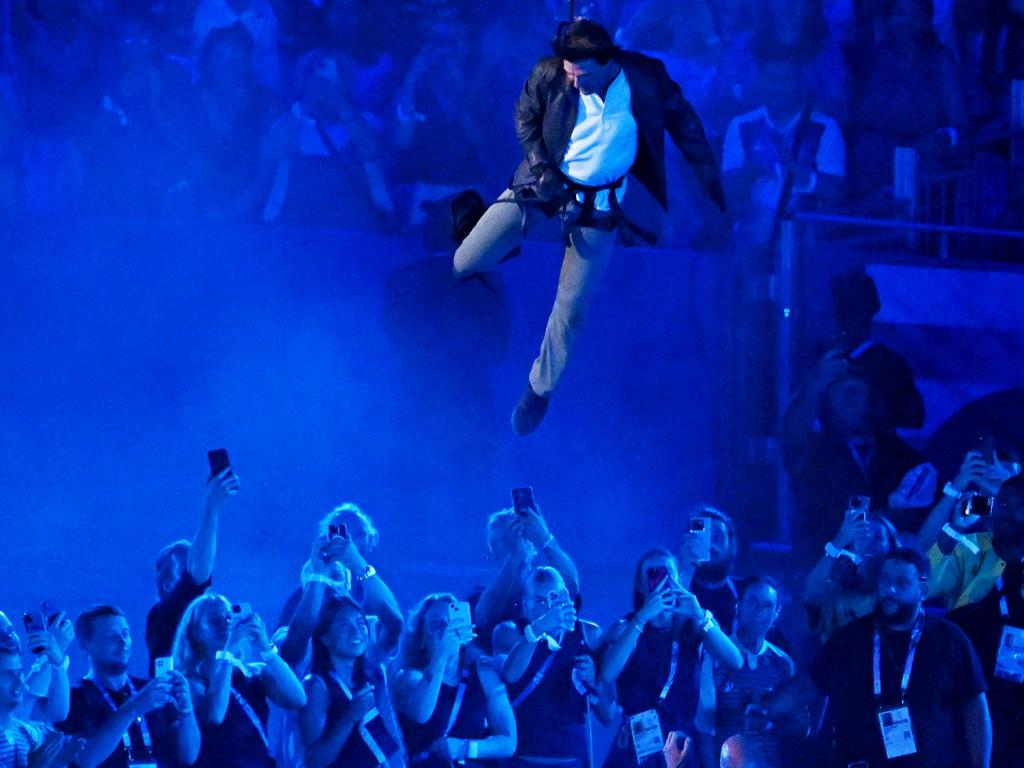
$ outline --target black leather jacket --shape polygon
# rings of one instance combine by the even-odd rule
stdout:
[[[651,194],[663,208],[667,210],[664,135],[667,131],[695,172],[709,198],[724,209],[724,198],[719,165],[707,140],[702,123],[690,103],[684,98],[680,86],[670,78],[662,61],[637,53],[621,51],[617,56],[630,85],[632,111],[638,127],[638,153],[630,172]],[[525,156],[515,175],[514,185],[524,185],[536,180],[536,170],[545,164],[557,168],[565,153],[576,121],[579,94],[566,75],[560,57],[543,58],[534,68],[515,107],[515,128]]]

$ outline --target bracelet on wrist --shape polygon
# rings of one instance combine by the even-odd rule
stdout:
[[[701,626],[701,631],[706,633],[716,626],[716,622],[712,613],[709,609],[704,609],[704,621]]]
[[[266,650],[260,653],[261,658],[263,661],[267,661],[274,657],[279,656],[279,650],[277,646],[271,643],[271,646]]]
[[[377,575],[377,572],[373,565],[367,564],[364,570],[359,575],[355,576],[355,581],[362,582],[372,578]]]
[[[466,745],[467,759],[473,760],[477,758],[479,754],[479,740],[468,739]]]
[[[958,489],[950,482],[946,482],[942,490],[943,495],[957,501],[963,499],[964,493]]]
[[[644,630],[645,624],[638,619],[635,618],[630,621],[630,626],[635,629],[638,633],[642,634]]]
[[[541,638],[536,632],[531,624],[527,624],[523,631],[525,641],[531,644],[535,644],[539,642]]]

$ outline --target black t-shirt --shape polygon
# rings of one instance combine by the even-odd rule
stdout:
[[[944,619],[926,616],[907,692],[906,702],[909,708],[918,752],[914,755],[887,762],[877,716],[879,705],[874,696],[872,667],[875,618],[871,616],[856,620],[834,633],[810,666],[810,674],[816,686],[830,697],[827,727],[834,735],[840,765],[866,759],[872,766],[884,764],[909,768],[950,768],[969,764],[961,709],[967,701],[988,689],[977,657],[967,638],[959,628]],[[882,706],[898,706],[900,683],[910,643],[910,631],[895,632],[883,629],[881,633]]]
[[[110,701],[105,697],[98,684],[85,678],[71,688],[69,716],[66,720],[57,724],[57,728],[69,734],[87,737],[106,722],[123,703],[147,684],[146,680],[130,677],[130,682],[118,691],[106,691]],[[171,704],[145,715],[145,722],[152,740],[153,756],[160,766],[176,765],[176,746],[173,734],[174,723],[177,718],[177,712]],[[128,731],[136,762],[143,762],[147,752],[142,728],[138,722],[133,722]],[[109,757],[100,764],[99,768],[128,768],[129,756],[122,739]]]
[[[212,579],[208,579],[201,585],[197,584],[191,574],[186,569],[170,595],[162,599],[149,610],[146,622],[146,642],[149,653],[149,674],[154,675],[154,662],[156,658],[170,655],[178,625],[188,605],[197,597],[203,594],[212,583]]]

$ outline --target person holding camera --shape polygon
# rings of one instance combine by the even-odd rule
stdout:
[[[704,768],[716,768],[722,745],[728,736],[746,732],[764,754],[766,768],[778,768],[782,765],[780,744],[767,705],[772,691],[795,674],[795,664],[787,654],[765,639],[780,613],[778,585],[766,576],[754,576],[743,582],[738,603],[735,630],[731,638],[743,656],[743,665],[739,670],[731,669],[705,652],[702,662],[700,696],[696,724],[700,733],[701,762]]]
[[[739,544],[737,528],[732,518],[720,510],[705,504],[696,508],[690,515],[690,530],[685,532],[678,559],[681,585],[692,591],[702,606],[710,609],[723,631],[728,634],[732,633],[739,591],[733,575]],[[699,531],[692,530],[694,523],[702,518],[705,528]]]
[[[523,585],[522,616],[517,622],[504,622],[495,627],[493,645],[502,676],[507,683],[517,725],[518,743],[515,757],[509,762],[515,766],[559,765],[568,768],[583,768],[588,765],[590,738],[589,729],[591,706],[603,724],[610,725],[614,716],[614,694],[611,686],[598,684],[594,657],[600,645],[601,630],[597,624],[579,618],[561,575],[554,568],[542,566],[531,572]]]
[[[202,733],[202,747],[195,764],[199,768],[274,768],[267,735],[268,700],[285,709],[298,709],[307,703],[301,683],[269,640],[263,620],[246,605],[233,606],[221,595],[208,593],[193,600],[184,613],[176,635],[173,650],[173,667],[188,678]]]
[[[70,685],[67,673],[69,662],[67,649],[74,638],[74,628],[63,612],[51,613],[44,602],[43,612],[25,615],[26,643],[36,657],[24,677],[24,695],[22,704],[15,713],[16,717],[26,720],[53,723],[67,718],[70,705]],[[20,640],[12,623],[4,613],[0,610],[0,649],[20,653]]]
[[[150,681],[128,676],[127,670],[132,648],[132,636],[124,613],[113,605],[96,605],[83,612],[75,621],[75,634],[89,661],[89,673],[71,690],[71,706],[68,718],[57,726],[64,732],[85,737],[85,746],[74,762],[80,768],[120,768],[149,763],[164,765],[192,764],[199,754],[201,738],[188,683],[181,673],[172,669]]]
[[[372,642],[367,616],[351,598],[332,596],[325,601],[313,639],[312,673],[303,680],[308,701],[298,715],[306,768],[373,768],[386,764],[398,766],[403,764],[403,755],[389,696],[384,665],[371,659]],[[379,659],[384,655],[378,650],[372,655]]]
[[[64,768],[84,749],[84,740],[62,734],[47,723],[23,719],[18,716],[19,711],[25,704],[26,687],[20,639],[9,621],[0,620],[0,766],[14,768],[29,766],[36,768]]]
[[[418,768],[440,768],[456,763],[477,766],[512,756],[516,749],[517,733],[515,719],[503,681],[493,662],[471,644],[475,636],[468,615],[468,604],[458,602],[452,594],[436,593],[425,597],[411,613],[401,641],[400,668],[395,679],[393,697],[411,766]]]
[[[159,600],[149,611],[146,621],[146,643],[149,653],[150,675],[154,674],[155,658],[170,656],[177,628],[185,610],[193,600],[204,593],[211,583],[216,554],[219,517],[229,498],[238,493],[240,482],[232,467],[226,466],[211,476],[206,484],[204,505],[198,529],[191,541],[183,539],[170,544],[160,552],[156,563]]]
[[[525,493],[519,498],[514,498],[514,507],[494,512],[489,518],[486,532],[488,551],[491,559],[500,564],[499,570],[492,582],[481,591],[474,605],[477,626],[481,633],[485,644],[491,641],[494,628],[503,621],[516,621],[521,614],[517,602],[521,597],[524,580],[540,557],[560,574],[572,599],[576,599],[579,592],[579,575],[577,567],[571,556],[564,550],[551,530],[548,521],[534,500],[532,489],[516,489]]]
[[[614,743],[604,764],[606,768],[654,767],[660,763],[667,732],[695,735],[694,718],[698,702],[700,653],[702,647],[728,669],[740,670],[744,659],[732,640],[723,633],[711,612],[703,608],[693,594],[681,586],[676,558],[666,549],[658,547],[647,552],[638,563],[634,583],[634,611],[609,629],[599,672],[601,684],[615,685],[623,719]]]

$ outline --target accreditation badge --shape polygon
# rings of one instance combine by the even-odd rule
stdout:
[[[879,710],[878,719],[882,737],[888,759],[892,759],[915,754],[917,750],[911,720],[909,708],[905,706],[885,708]]]
[[[995,670],[996,677],[1012,682],[1024,683],[1024,629],[1008,626],[1004,626],[1000,641]]]
[[[629,717],[629,725],[638,764],[642,764],[645,759],[652,755],[661,753],[664,745],[665,738],[663,737],[657,710],[651,709]]]

